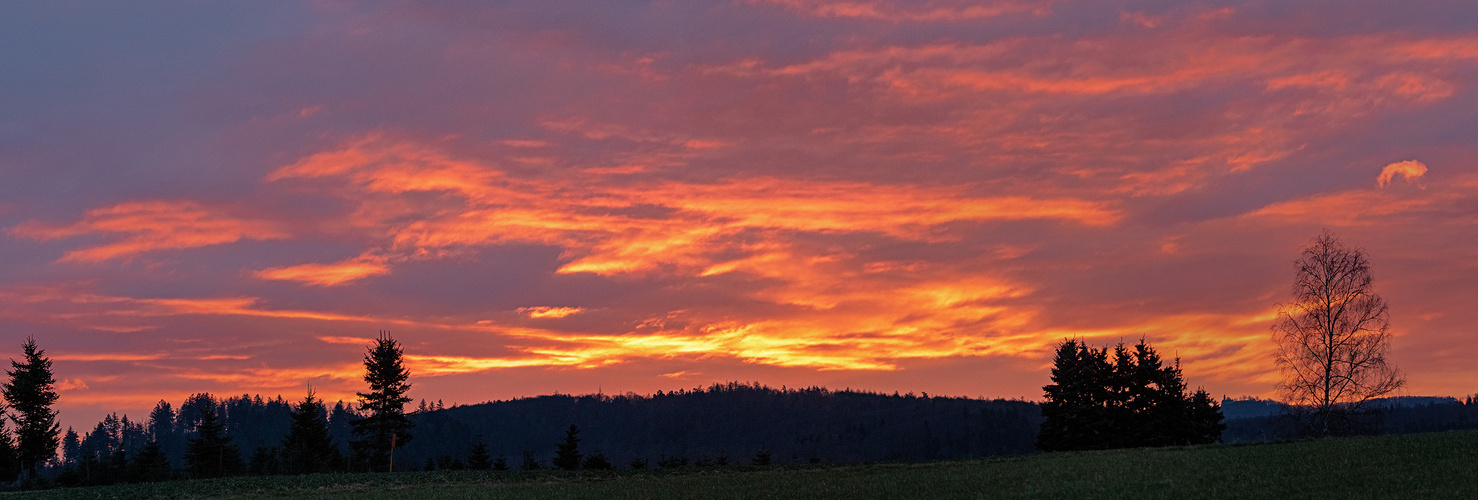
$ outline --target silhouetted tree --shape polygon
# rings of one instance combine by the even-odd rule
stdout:
[[[183,451],[182,433],[176,432],[176,416],[171,404],[161,399],[151,411],[146,423],[146,431],[147,439],[155,441],[166,456],[173,454],[178,457]]]
[[[521,466],[521,469],[526,471],[531,470],[537,470],[541,468],[540,462],[536,459],[533,451],[529,450],[524,450]]]
[[[0,415],[0,482],[9,482],[15,479],[21,473],[21,468],[17,451],[10,432],[6,427],[4,418]],[[75,439],[75,432],[72,437]]]
[[[80,437],[70,425],[61,442],[63,457],[63,464],[77,464],[81,457],[80,442]]]
[[[614,467],[604,453],[600,452],[596,452],[585,457],[581,463],[581,468],[588,470],[608,470]]]
[[[565,470],[577,470],[580,466],[582,456],[578,448],[580,440],[579,435],[579,430],[575,425],[571,424],[566,432],[566,436],[563,442],[557,445],[556,455],[552,462],[554,467]]]
[[[185,456],[185,466],[188,473],[194,478],[208,478],[221,477],[238,473],[243,465],[239,449],[224,432],[224,426],[219,422],[213,400],[207,397],[198,406],[200,414],[195,436],[188,440]]]
[[[364,379],[370,388],[369,392],[358,393],[361,411],[365,413],[363,418],[352,421],[353,433],[362,439],[350,443],[356,454],[372,470],[383,470],[388,466],[392,448],[402,446],[410,442],[412,424],[405,416],[404,405],[411,400],[405,395],[412,385],[407,382],[409,374],[402,365],[403,349],[387,332],[382,332],[380,337],[364,358],[366,373]]]
[[[767,466],[771,464],[772,458],[770,452],[762,448],[756,454],[752,461],[753,465],[760,466]]]
[[[55,382],[51,370],[52,363],[37,346],[33,337],[28,337],[23,346],[24,362],[11,361],[12,369],[7,371],[10,379],[2,386],[4,398],[16,413],[10,417],[16,424],[16,453],[21,469],[27,480],[35,479],[40,467],[56,455],[60,433],[59,424],[56,420],[57,412],[50,407],[59,399],[54,387]]]
[[[492,466],[492,470],[504,471],[508,470],[507,458],[501,455],[493,460]]]
[[[493,462],[481,435],[479,435],[468,453],[467,460],[467,468],[475,470],[488,470],[493,468]]]
[[[648,460],[644,458],[633,458],[629,464],[630,469],[644,469],[648,467]]]
[[[1355,418],[1367,411],[1371,400],[1391,393],[1404,385],[1404,376],[1385,358],[1390,346],[1388,305],[1374,292],[1369,261],[1363,250],[1345,247],[1331,232],[1326,231],[1305,247],[1297,261],[1292,302],[1280,305],[1277,319],[1271,329],[1278,348],[1276,360],[1283,374],[1283,381],[1278,386],[1285,400],[1306,425],[1307,433],[1322,436],[1352,432],[1356,426]]]
[[[1108,447],[1108,440],[1112,433],[1112,422],[1108,417],[1115,398],[1108,385],[1114,370],[1107,360],[1107,350],[1090,348],[1080,340],[1068,339],[1059,344],[1051,374],[1052,384],[1043,387],[1047,399],[1041,405],[1043,420],[1036,440],[1038,448],[1044,451],[1057,451],[1079,449],[1099,449]]]
[[[284,471],[289,474],[303,474],[327,472],[339,465],[342,459],[338,449],[329,434],[325,408],[310,389],[304,399],[296,405],[291,414],[291,425],[288,433],[282,440],[282,459]]]
[[[134,456],[132,465],[133,471],[131,475],[136,481],[151,482],[168,480],[171,472],[171,467],[160,445],[152,440],[147,442],[143,449]]]
[[[1043,422],[1037,438],[1038,447],[1046,451],[1215,443],[1224,427],[1219,407],[1201,390],[1194,396],[1188,396],[1179,363],[1167,366],[1153,348],[1143,339],[1131,349],[1121,344],[1115,347],[1113,362],[1108,361],[1108,350],[1092,348],[1078,340],[1067,340],[1060,344],[1052,373],[1053,384],[1043,387],[1048,399],[1042,405]]]
[[[1226,428],[1219,402],[1212,398],[1206,391],[1198,389],[1192,396],[1189,405],[1189,422],[1187,440],[1189,444],[1205,444],[1221,442],[1223,433]]]

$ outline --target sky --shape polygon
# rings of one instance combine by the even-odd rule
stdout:
[[[1272,318],[1291,294],[1294,258],[1322,230],[1367,253],[1392,320],[1391,360],[1406,373],[1408,395],[1463,395],[1477,392],[1478,304],[1478,7],[1464,1],[1012,1],[756,0],[385,2],[323,0],[303,2],[4,2],[0,34],[0,361],[32,335],[54,362],[63,424],[86,429],[109,411],[141,418],[161,398],[175,404],[191,393],[301,397],[310,386],[331,402],[363,390],[363,354],[381,330],[403,342],[414,398],[465,404],[553,393],[648,393],[730,381],[959,396],[1040,399],[1055,345],[1067,337],[1102,345],[1145,339],[1182,365],[1188,383],[1217,395],[1275,397]]]

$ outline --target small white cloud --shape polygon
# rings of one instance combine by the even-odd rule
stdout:
[[[1394,178],[1398,174],[1403,176],[1408,183],[1413,182],[1422,177],[1428,170],[1427,166],[1418,161],[1412,160],[1408,160],[1389,164],[1384,167],[1378,178],[1378,185],[1383,188],[1387,186]]]

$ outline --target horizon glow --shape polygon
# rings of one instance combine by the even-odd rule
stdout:
[[[268,5],[144,3],[124,6],[55,2],[17,6],[0,23],[0,357],[16,355],[30,334],[55,362],[63,423],[85,430],[109,411],[141,418],[160,398],[176,404],[191,393],[301,397],[310,382],[324,400],[351,400],[362,384],[362,355],[380,329],[404,342],[414,398],[469,403],[553,393],[648,393],[729,381],[1039,400],[1055,345],[1067,337],[1101,345],[1145,339],[1184,367],[1187,382],[1219,396],[1272,396],[1277,378],[1269,330],[1277,304],[1288,298],[1298,251],[1325,227],[1368,253],[1395,332],[1391,359],[1407,373],[1409,395],[1473,394],[1472,325],[1478,324],[1478,173],[1471,134],[1478,97],[1478,33],[1463,2],[1206,2],[725,0],[639,3],[520,2],[501,5],[319,1]]]

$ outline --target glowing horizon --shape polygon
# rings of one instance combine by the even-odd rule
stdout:
[[[64,422],[81,428],[113,410],[140,418],[161,397],[175,403],[192,392],[297,396],[309,382],[327,400],[352,400],[373,333],[388,329],[405,344],[414,398],[468,403],[550,393],[642,393],[728,381],[970,396],[1039,398],[1055,343],[1071,336],[1099,345],[1146,338],[1168,357],[1182,359],[1188,383],[1219,396],[1273,396],[1270,325],[1301,247],[1325,228],[1368,253],[1394,323],[1393,361],[1407,372],[1410,395],[1472,394],[1478,370],[1466,362],[1478,275],[1478,170],[1466,131],[1478,96],[1478,30],[1463,24],[1458,1],[1400,7],[1322,1],[1281,7],[1234,0],[1189,6],[1177,2],[715,0],[649,4],[365,5],[330,1],[274,6],[158,5],[128,11],[49,4],[21,7],[0,22],[0,82],[17,91],[0,93],[0,277],[0,356],[32,334],[55,361]]]

